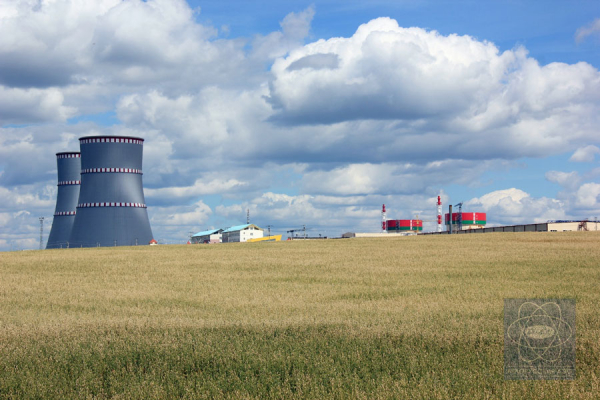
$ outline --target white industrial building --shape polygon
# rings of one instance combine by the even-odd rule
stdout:
[[[222,243],[239,242],[245,242],[249,239],[261,238],[264,237],[264,230],[253,224],[245,224],[231,227],[222,231]]]
[[[191,244],[206,243],[221,243],[223,229],[214,229],[212,230],[202,231],[195,234],[191,237]]]

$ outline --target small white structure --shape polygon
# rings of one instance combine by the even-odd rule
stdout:
[[[222,243],[235,242],[245,242],[249,239],[261,238],[264,237],[264,230],[253,224],[245,224],[231,227],[222,231]]]
[[[191,244],[206,243],[221,243],[223,229],[215,229],[213,230],[202,231],[195,234],[191,237]]]

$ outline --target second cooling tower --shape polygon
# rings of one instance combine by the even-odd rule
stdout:
[[[81,161],[81,183],[76,215],[69,242],[72,247],[119,246],[146,245],[153,239],[143,192],[142,173],[143,139],[135,137],[109,136],[80,137]]]
[[[57,201],[52,226],[47,243],[46,249],[59,248],[68,248],[71,233],[76,213],[76,208],[79,196],[80,180],[81,160],[79,152],[63,152],[56,154],[57,158],[58,185],[57,196]]]

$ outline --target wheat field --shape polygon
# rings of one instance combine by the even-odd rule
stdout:
[[[600,235],[596,232],[518,233],[280,242],[209,245],[153,246],[56,250],[0,253],[0,398],[96,398],[100,399],[203,398],[327,398],[494,399],[597,398],[600,391]],[[507,298],[574,298],[576,302],[576,345],[577,379],[572,381],[505,381],[503,375],[503,300]]]

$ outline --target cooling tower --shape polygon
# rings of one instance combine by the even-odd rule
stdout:
[[[77,204],[79,195],[80,183],[81,160],[79,152],[63,152],[56,154],[57,158],[58,184],[57,199],[54,217],[46,248],[48,249],[57,248],[65,248],[70,247],[68,243],[75,218]]]
[[[102,136],[80,137],[81,163],[81,184],[76,216],[70,238],[71,247],[119,246],[146,245],[153,239],[143,192],[142,173],[143,139],[134,137]]]

